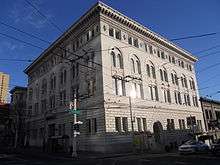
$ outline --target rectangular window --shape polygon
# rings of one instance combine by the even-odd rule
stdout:
[[[155,100],[154,99],[153,93],[152,86],[149,86],[150,93],[151,97],[151,100]]]
[[[174,119],[167,119],[167,130],[174,130],[175,128]]]
[[[146,133],[147,129],[147,125],[146,118],[142,118],[143,125],[143,129]]]
[[[170,90],[167,90],[167,99],[168,103],[171,103],[171,99]]]
[[[115,78],[115,77],[112,78],[113,88],[113,92],[116,96],[117,95],[125,96],[125,82],[123,80]]]
[[[148,46],[145,42],[145,51],[148,52]]]
[[[87,31],[86,37],[86,41],[89,41],[90,37],[89,31],[88,33]]]
[[[181,106],[182,102],[181,95],[179,91],[178,93],[178,102]]]
[[[174,130],[175,130],[175,128],[174,119],[171,119],[171,129]]]
[[[161,58],[164,59],[165,59],[165,55],[163,51],[161,53]]]
[[[96,133],[97,131],[97,125],[96,118],[92,118],[92,123],[93,133]]]
[[[126,132],[128,131],[128,121],[127,117],[122,117],[122,121],[123,131]]]
[[[154,86],[155,94],[155,100],[158,101],[159,101],[158,93],[158,89],[157,86]]]
[[[177,120],[179,121],[179,126],[180,130],[186,129],[185,128],[185,121],[186,120],[182,119]]]
[[[160,59],[160,52],[161,51],[157,50],[157,55]]]
[[[114,37],[114,29],[110,27],[109,30],[109,36]]]
[[[115,34],[116,38],[117,39],[121,40],[121,31],[119,30],[115,30]]]
[[[153,54],[153,48],[150,44],[149,46],[149,50],[150,54]]]
[[[187,127],[189,128],[195,125],[196,125],[196,117],[195,116],[191,116],[186,118],[187,120]]]
[[[117,79],[117,85],[118,89],[116,93],[119,95],[123,95],[123,84],[122,80]]]
[[[164,92],[164,102],[167,102],[167,95],[166,97],[167,93],[165,89]]]
[[[128,36],[128,42],[131,46],[132,44],[132,37]]]
[[[142,131],[141,118],[137,118],[137,123],[138,131],[141,132]]]
[[[154,100],[159,101],[158,92],[157,86],[149,86],[150,93],[151,97],[151,100]]]
[[[138,48],[139,48],[138,39],[135,38],[134,41],[134,46]]]
[[[211,121],[213,118],[212,111],[210,109],[209,114]]]
[[[115,129],[117,132],[121,132],[121,118],[119,117],[115,117]]]
[[[205,109],[206,119],[209,119],[209,114],[207,108],[206,111]]]
[[[92,128],[91,127],[91,120],[90,119],[86,119],[86,131],[87,133],[91,133]]]
[[[93,28],[91,33],[91,37],[94,37],[95,35],[95,29]]]
[[[172,57],[172,63],[175,64],[176,62],[175,57]]]
[[[185,129],[186,129],[185,125],[185,121],[186,120],[182,119],[182,128]]]

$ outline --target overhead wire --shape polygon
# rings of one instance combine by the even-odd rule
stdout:
[[[46,20],[54,27],[60,32],[62,33],[63,31],[61,28],[54,23],[44,14],[31,2],[28,0],[23,0],[28,4],[36,11],[37,11],[38,14]]]
[[[195,38],[199,38],[209,36],[215,35],[218,33],[216,32],[212,32],[214,33],[209,33],[198,35],[185,36],[183,37],[178,38],[170,39],[170,41],[177,41],[182,40]]]

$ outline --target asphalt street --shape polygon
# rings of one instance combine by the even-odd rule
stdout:
[[[167,153],[163,154],[150,154],[134,155],[117,157],[107,158],[98,158],[82,159],[74,160],[70,158],[47,157],[43,158],[38,158],[37,156],[33,157],[29,157],[22,155],[4,155],[0,157],[0,165],[87,165],[85,164],[96,165],[198,165],[220,165],[220,156],[214,156],[210,154],[196,155],[180,155],[176,153]]]

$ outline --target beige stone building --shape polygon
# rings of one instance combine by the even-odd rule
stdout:
[[[6,103],[8,94],[9,77],[10,76],[2,72],[0,72],[0,103]]]
[[[80,150],[105,152],[120,151],[128,151],[132,149],[132,141],[139,147],[150,149],[162,148],[166,145],[172,144],[177,145],[190,138],[190,133],[201,132],[204,127],[203,117],[201,108],[198,102],[198,91],[194,65],[197,60],[193,55],[156,33],[108,6],[102,3],[98,2],[76,22],[32,63],[25,71],[28,76],[28,97],[27,102],[28,112],[31,117],[28,121],[30,128],[29,144],[35,146],[42,146],[44,143],[50,150],[62,150],[67,151],[69,146],[71,146],[73,117],[66,111],[69,107],[69,102],[73,100],[74,92],[79,96],[78,108],[81,112],[77,118],[84,123],[80,128],[81,133],[78,137],[78,146]],[[138,143],[138,136],[143,136],[144,142]],[[132,136],[132,131],[136,133]]]

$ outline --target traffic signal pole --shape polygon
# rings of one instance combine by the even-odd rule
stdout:
[[[77,134],[76,129],[73,130],[73,134],[72,149],[72,157],[77,157],[76,140]],[[70,109],[74,108],[74,110],[78,109],[77,108],[76,104],[77,106],[76,94],[74,94],[73,108],[71,105]],[[74,127],[77,121],[77,115],[75,112],[73,115],[73,125]]]

